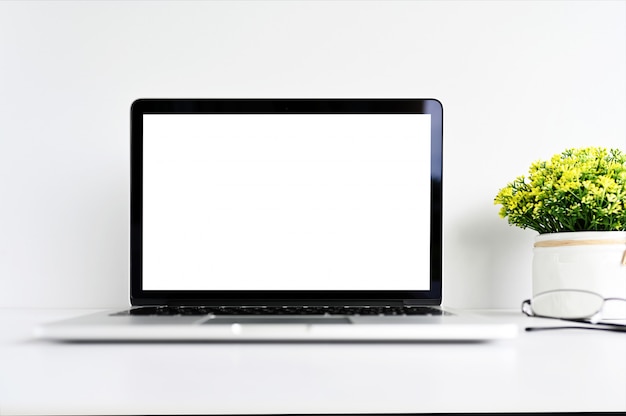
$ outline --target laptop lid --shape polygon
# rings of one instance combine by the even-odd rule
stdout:
[[[442,105],[435,99],[138,99],[131,106],[131,305],[327,304],[334,305],[418,304],[440,305],[442,288]]]

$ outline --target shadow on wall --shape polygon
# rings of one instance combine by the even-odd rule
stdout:
[[[523,300],[531,294],[532,248],[536,232],[509,226],[505,221],[492,216],[491,210],[464,213],[464,217],[451,224],[447,223],[444,232],[444,305],[451,307],[468,308],[518,308]]]

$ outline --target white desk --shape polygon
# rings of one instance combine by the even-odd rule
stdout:
[[[174,344],[66,344],[32,340],[31,329],[37,323],[90,312],[83,310],[0,310],[0,414],[185,414],[309,413],[530,412],[557,411],[626,411],[626,334],[583,330],[569,330],[521,333],[519,339],[490,343],[466,344]],[[488,312],[499,319],[516,321],[523,325],[547,325],[549,321],[527,318],[515,311]]]

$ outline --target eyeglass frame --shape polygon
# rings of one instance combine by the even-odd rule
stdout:
[[[602,299],[602,303],[597,311],[591,316],[579,318],[562,318],[551,316],[539,315],[535,313],[532,307],[532,299],[527,299],[522,302],[521,306],[521,310],[523,314],[529,317],[533,317],[553,319],[557,319],[565,321],[589,323],[596,324],[601,320],[601,316],[595,319],[602,311],[607,300],[608,301],[615,300],[626,301],[625,298],[610,297],[606,298],[595,292],[579,289],[555,289],[542,292],[535,296],[533,298],[542,295],[557,292],[575,292],[591,294]],[[526,307],[527,305],[530,309],[530,314]]]

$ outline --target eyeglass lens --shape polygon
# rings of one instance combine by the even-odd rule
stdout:
[[[570,291],[563,290],[561,291],[551,291],[542,293],[535,296],[531,301],[532,312],[536,315],[547,317],[567,319],[580,319],[592,317],[598,313],[602,308],[604,301],[603,297],[595,293],[583,291]]]

